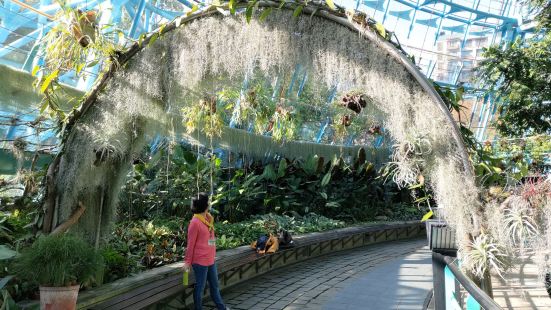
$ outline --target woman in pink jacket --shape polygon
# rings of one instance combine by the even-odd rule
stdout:
[[[202,309],[202,296],[207,281],[208,281],[211,297],[219,310],[229,309],[224,304],[219,290],[217,272],[215,261],[216,243],[214,228],[214,219],[209,212],[208,196],[204,193],[200,193],[197,198],[192,199],[191,209],[194,215],[188,227],[187,244],[183,269],[188,272],[192,266],[195,277],[194,300],[195,309],[199,310]]]

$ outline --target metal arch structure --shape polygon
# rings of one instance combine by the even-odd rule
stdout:
[[[82,201],[99,211],[102,225],[113,218],[102,216],[113,211],[118,187],[113,185],[119,181],[112,176],[125,176],[124,171],[130,168],[117,158],[125,158],[137,146],[134,140],[121,146],[117,152],[123,157],[114,156],[110,159],[90,165],[91,157],[74,156],[73,150],[88,154],[98,153],[94,145],[80,142],[84,132],[78,129],[95,120],[91,117],[96,104],[101,109],[111,109],[109,113],[116,114],[123,109],[125,104],[135,100],[133,96],[120,100],[109,108],[109,104],[101,105],[102,100],[97,98],[99,93],[105,90],[104,96],[109,97],[108,91],[117,92],[118,89],[109,88],[110,83],[117,83],[116,71],[137,69],[138,74],[147,74],[143,67],[124,66],[132,58],[135,65],[140,60],[150,62],[152,57],[159,61],[151,70],[156,72],[171,64],[148,54],[139,52],[148,48],[153,50],[156,36],[178,29],[190,32],[191,37],[198,34],[189,28],[179,27],[184,24],[209,18],[221,12],[213,8],[187,16],[183,16],[144,38],[140,44],[136,43],[119,55],[82,103],[81,109],[72,114],[67,122],[62,149],[48,168],[47,179],[50,180],[44,206],[45,211],[44,232],[49,231],[72,216],[72,209]],[[303,7],[304,16],[315,15],[325,22],[330,22],[331,27],[341,27],[351,32],[354,38],[364,41],[372,46],[373,56],[388,59],[386,63],[380,62],[376,69],[389,67],[393,70],[404,72],[397,81],[402,85],[412,85],[430,106],[429,110],[433,109],[441,113],[437,121],[439,125],[449,126],[450,136],[442,142],[448,146],[441,154],[458,158],[457,167],[461,173],[454,174],[459,178],[474,178],[474,172],[459,129],[444,103],[433,86],[411,61],[392,43],[382,38],[378,33],[346,19],[343,14],[319,6],[312,5]],[[89,238],[95,238],[97,244],[101,233],[95,222],[98,213],[85,213],[79,220],[79,232]],[[380,79],[371,79],[365,83],[384,88],[379,94],[383,101],[388,98],[385,94],[396,88],[393,83],[380,83]],[[258,36],[264,36],[264,40],[278,40],[268,34],[278,32],[271,28],[265,27],[254,34]],[[103,184],[98,187],[79,181],[93,172],[96,177],[96,184]],[[142,82],[134,80],[135,85],[127,84],[130,90],[138,96],[142,96],[141,87]],[[259,1],[259,8],[277,8],[280,3],[271,1]],[[309,46],[289,46],[290,49],[311,51],[316,45],[309,39]],[[209,54],[201,45],[191,45],[186,48],[195,52]],[[232,47],[237,55],[249,47],[244,44]],[[192,73],[195,68],[191,65],[175,74],[186,77],[186,70]],[[288,5],[283,7],[290,14],[282,15],[292,19],[294,7]],[[370,60],[365,58],[357,65],[369,67]],[[284,28],[287,35],[294,35],[295,28]],[[272,65],[279,66],[283,58],[278,58]],[[358,57],[353,53],[347,53],[346,57],[351,58]],[[279,25],[288,25],[286,21],[279,20]],[[327,38],[330,34],[316,31]],[[246,8],[245,4],[238,4],[238,8]],[[441,156],[432,151],[429,156]],[[113,166],[109,161],[122,163]],[[305,31],[314,32],[315,28],[309,28]],[[202,43],[202,41],[189,40],[188,42]],[[214,27],[224,27],[228,25],[218,24]],[[228,47],[223,45],[219,47],[222,51]],[[163,83],[160,76],[156,83]],[[414,112],[406,112],[409,118]],[[60,214],[59,218],[54,218],[53,214]],[[247,66],[242,63],[241,71]],[[127,133],[132,136],[131,132],[123,132],[123,136]],[[119,139],[110,135],[109,139]],[[146,131],[138,134],[144,136]],[[121,122],[129,121],[121,118]],[[79,171],[74,174],[69,171]],[[156,105],[150,100],[149,104]]]

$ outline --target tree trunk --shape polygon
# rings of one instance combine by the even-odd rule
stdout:
[[[131,165],[132,154],[143,148],[143,134],[139,135],[137,140],[132,132],[120,132],[118,139],[113,139],[111,143],[117,143],[115,148],[105,144],[94,143],[88,133],[82,129],[85,125],[77,124],[66,141],[63,150],[48,169],[47,184],[47,193],[44,206],[45,213],[43,229],[48,234],[70,219],[79,209],[80,204],[86,208],[86,212],[82,213],[72,224],[69,231],[85,239],[93,245],[97,246],[108,237],[115,219],[117,199],[121,186],[124,182]],[[134,124],[126,119],[121,126],[128,128],[139,127],[139,124]],[[93,111],[91,117],[97,117]],[[127,143],[118,143],[126,139]]]

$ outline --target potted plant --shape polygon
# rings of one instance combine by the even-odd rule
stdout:
[[[60,309],[64,310],[75,309],[80,284],[89,282],[103,265],[102,256],[91,246],[80,238],[68,235],[51,235],[40,238],[30,247],[22,251],[21,255],[16,259],[16,271],[19,276],[30,281],[37,282],[40,286],[40,297],[41,309]]]

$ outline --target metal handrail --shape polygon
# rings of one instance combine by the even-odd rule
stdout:
[[[470,279],[465,275],[455,263],[455,258],[437,253],[433,253],[433,258],[437,258],[446,264],[457,280],[465,289],[479,304],[483,309],[488,310],[502,310],[502,308],[490,297]]]

